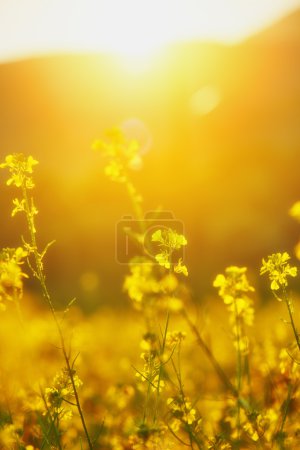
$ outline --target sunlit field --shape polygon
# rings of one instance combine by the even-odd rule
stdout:
[[[142,196],[132,182],[130,172],[140,166],[142,158],[138,141],[127,138],[121,129],[113,128],[92,144],[93,150],[100,151],[107,162],[104,171],[112,181],[121,184],[128,193],[136,218],[121,222],[116,229],[116,262],[127,265],[128,270],[121,284],[130,301],[121,314],[103,310],[86,318],[76,305],[76,299],[71,300],[63,311],[57,310],[47,285],[46,258],[53,241],[40,248],[36,220],[39,213],[34,200],[34,174],[38,161],[22,154],[8,154],[0,167],[9,171],[6,185],[16,188],[11,216],[24,215],[27,227],[21,231],[20,247],[2,249],[0,266],[1,334],[2,345],[1,354],[1,448],[21,449],[50,448],[105,448],[109,449],[180,448],[297,448],[299,441],[298,400],[300,338],[296,327],[297,307],[290,292],[290,280],[297,277],[297,267],[291,264],[288,252],[274,253],[263,259],[259,274],[264,275],[274,297],[263,306],[248,278],[246,267],[228,266],[223,274],[217,274],[213,283],[218,293],[205,304],[195,305],[191,300],[183,249],[189,244],[181,229],[182,223],[168,217],[159,209],[147,216],[143,210]],[[35,278],[48,311],[36,307],[37,299],[23,292],[29,277]],[[300,201],[289,210],[293,217],[300,219]],[[84,281],[88,287],[96,282],[90,273]]]
[[[102,17],[91,14],[94,4],[82,10],[78,1],[61,42],[58,22],[56,47],[47,41],[47,20],[39,25],[45,41],[34,40],[34,33],[11,39],[7,49],[0,48],[0,138],[0,450],[193,450],[300,449],[300,249],[299,132],[300,14],[297,10],[271,23],[282,7],[274,1],[274,10],[268,10],[267,2],[253,2],[253,11],[247,15],[242,6],[226,7],[217,1],[203,9],[202,32],[197,34],[199,5],[178,2],[171,20],[167,4],[144,7],[140,1],[120,3],[117,16],[113,1]],[[8,24],[13,11],[0,6]],[[67,2],[61,1],[59,12],[69,11]],[[58,19],[49,5],[48,21]],[[75,35],[76,25],[82,15],[81,27]],[[34,12],[28,0],[27,14]],[[213,20],[216,5],[220,14]],[[288,7],[299,5],[291,0]]]

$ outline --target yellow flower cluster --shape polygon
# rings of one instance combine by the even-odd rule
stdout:
[[[34,185],[31,175],[33,171],[33,166],[39,163],[31,156],[27,157],[21,153],[18,154],[17,153],[6,156],[4,163],[0,164],[0,168],[8,168],[11,176],[7,181],[7,185],[14,185],[17,187],[25,187],[28,189],[33,189]]]
[[[130,274],[125,277],[123,288],[127,293],[132,302],[135,309],[140,310],[152,308],[153,309],[166,309],[174,311],[179,311],[182,307],[182,300],[174,295],[179,285],[177,278],[171,273],[163,275],[155,273],[155,268],[151,260],[144,258],[134,258],[129,265],[130,270]]]
[[[96,139],[92,145],[92,149],[101,151],[108,160],[108,164],[105,168],[106,175],[113,181],[119,182],[123,183],[127,181],[127,170],[133,170],[138,169],[142,166],[142,161],[140,153],[140,148],[139,143],[135,140],[128,140],[120,128],[115,127],[107,131],[104,139]]]
[[[161,355],[161,351],[159,347],[159,343],[156,335],[152,333],[145,334],[141,343],[141,348],[145,351],[140,355],[144,362],[144,366],[142,371],[137,371],[135,376],[143,382],[147,381],[146,382],[150,385],[153,392],[161,392],[165,385],[165,383],[161,376],[161,363],[160,359]]]
[[[179,431],[180,427],[186,425],[194,425],[198,424],[202,420],[198,417],[196,409],[192,405],[189,399],[180,395],[174,397],[170,397],[167,401],[167,405],[169,406],[172,417],[173,415],[173,420],[171,424],[171,429],[175,432]]]
[[[168,228],[169,229],[159,229],[155,231],[152,235],[152,242],[157,243],[162,252],[155,254],[155,259],[159,264],[167,269],[170,269],[172,264],[172,256],[175,251],[178,250],[187,245],[187,241],[184,235],[178,233],[172,229]],[[186,276],[188,276],[188,271],[186,266],[182,264],[182,258],[180,258],[174,268],[175,273],[182,273]]]
[[[250,285],[246,275],[247,268],[242,267],[231,266],[225,269],[225,274],[219,274],[214,281],[213,286],[219,289],[218,293],[225,303],[230,314],[229,318],[233,333],[234,339],[234,346],[243,354],[248,354],[248,339],[244,332],[244,325],[252,326],[254,318],[254,310],[252,301],[247,294],[254,291],[254,288]]]
[[[288,286],[287,276],[296,277],[297,275],[297,269],[295,266],[291,267],[289,263],[290,258],[289,253],[285,252],[283,253],[276,253],[269,256],[267,260],[263,259],[262,262],[262,266],[260,270],[261,275],[268,273],[271,284],[271,290],[275,291],[280,289],[280,287],[284,288]]]
[[[168,332],[166,336],[166,341],[165,345],[167,349],[172,350],[174,349],[176,345],[181,343],[186,337],[186,333],[181,331],[171,331],[173,332]]]
[[[19,212],[24,212],[26,215],[33,233],[36,232],[34,224],[34,216],[39,213],[35,206],[32,198],[28,199],[27,190],[33,189],[34,185],[32,176],[33,168],[38,162],[31,156],[26,157],[23,153],[9,155],[7,156],[4,163],[0,164],[0,168],[7,168],[10,173],[10,177],[7,181],[7,185],[11,185],[22,189],[22,194],[23,196],[21,200],[17,198],[13,199],[13,209],[11,215],[13,217]]]
[[[23,259],[27,256],[27,252],[21,247],[16,248],[18,249],[11,249],[7,248],[3,250],[0,254],[0,309],[5,310],[5,304],[2,302],[6,300],[13,301],[18,301],[22,297],[23,289],[23,278],[28,276],[22,271],[21,266],[23,263]]]
[[[55,416],[59,416],[60,419],[68,419],[72,417],[72,409],[68,406],[71,404],[74,397],[74,391],[70,377],[67,369],[64,369],[57,373],[52,382],[52,386],[45,389],[45,400],[47,405],[47,409],[50,414]],[[74,369],[73,378],[76,388],[82,387],[82,382],[79,378]]]
[[[138,258],[134,258],[130,263],[130,274],[125,277],[123,288],[128,293],[129,297],[133,302],[136,309],[141,309],[142,304],[148,295],[154,295],[159,292],[159,284],[156,278],[153,273],[153,268],[150,261],[144,259]]]
[[[225,275],[221,274],[217,275],[217,276],[213,283],[213,287],[219,288],[218,292],[221,298],[223,298],[225,304],[229,305],[233,303],[236,299],[240,299],[244,298],[246,293],[254,291],[254,288],[250,285],[246,275],[247,268],[243,267],[230,266],[225,269]]]

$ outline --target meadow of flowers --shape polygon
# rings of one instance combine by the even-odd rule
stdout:
[[[20,245],[16,248],[2,248],[0,256],[0,336],[1,340],[0,397],[0,448],[13,450],[60,449],[105,449],[109,450],[150,449],[300,449],[300,424],[299,420],[300,390],[299,364],[300,360],[299,313],[298,298],[291,292],[297,276],[296,263],[287,252],[266,255],[257,271],[269,289],[270,299],[257,298],[253,279],[249,279],[246,267],[229,266],[214,277],[215,297],[197,304],[191,300],[188,268],[183,255],[188,251],[189,243],[183,231],[175,227],[161,225],[161,211],[157,209],[146,223],[142,195],[132,181],[131,171],[142,164],[139,142],[127,139],[120,129],[114,128],[93,143],[92,148],[104,156],[106,176],[123,186],[131,200],[134,213],[134,229],[127,224],[120,231],[129,243],[132,252],[127,262],[128,269],[124,280],[118,280],[128,298],[128,306],[120,314],[108,309],[86,317],[72,299],[64,310],[57,310],[55,292],[51,292],[47,282],[47,253],[53,242],[40,243],[36,216],[42,213],[43,205],[36,205],[34,200],[36,160],[32,156],[9,154],[0,166],[7,174],[7,186],[0,189],[12,198],[12,216],[24,216],[24,229],[20,229]],[[29,277],[34,279],[46,308],[41,308],[36,296],[25,287]],[[291,208],[290,216],[300,220],[300,201]]]

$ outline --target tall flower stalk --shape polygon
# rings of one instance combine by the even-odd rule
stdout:
[[[56,326],[60,341],[61,348],[65,362],[68,376],[70,380],[75,401],[89,449],[93,449],[92,442],[88,432],[77,388],[78,385],[76,371],[75,371],[69,355],[67,351],[64,337],[61,325],[54,307],[53,302],[46,283],[46,277],[44,269],[43,260],[48,248],[52,243],[48,244],[43,251],[39,250],[36,237],[35,215],[39,214],[32,197],[28,194],[34,187],[33,177],[32,179],[33,168],[38,162],[31,156],[27,157],[22,154],[13,154],[7,156],[4,163],[0,164],[0,168],[7,168],[10,173],[10,177],[7,182],[8,186],[12,185],[20,189],[22,194],[20,198],[14,198],[13,203],[14,207],[11,215],[14,216],[19,212],[25,213],[29,235],[29,242],[24,241],[24,246],[27,253],[28,263],[35,277],[39,282],[43,296],[47,303]]]
[[[288,277],[297,277],[297,268],[289,265],[290,256],[286,251],[284,253],[276,253],[268,256],[267,260],[263,259],[262,262],[262,266],[260,270],[260,275],[267,274],[271,283],[270,287],[272,292],[278,301],[282,301],[283,300],[287,307],[290,320],[290,322],[295,339],[299,352],[300,350],[300,339],[298,331],[297,331],[294,319],[294,309],[292,299],[287,291],[288,283]]]
[[[151,235],[150,252],[146,252],[146,257],[135,258],[129,263],[131,275],[126,276],[124,286],[136,309],[143,311],[148,325],[148,331],[151,335],[152,329],[151,324],[157,305],[156,298],[160,305],[158,309],[162,310],[162,297],[168,298],[166,306],[171,310],[180,312],[195,336],[198,343],[210,361],[221,381],[237,400],[238,408],[249,409],[248,402],[240,396],[241,362],[239,364],[238,387],[233,385],[202,338],[198,330],[189,317],[180,299],[177,295],[179,284],[176,278],[177,273],[188,277],[188,270],[180,257],[176,257],[177,251],[188,244],[184,235],[178,233],[170,228],[158,229]],[[142,206],[142,197],[137,191],[130,177],[130,171],[141,166],[141,158],[138,144],[135,140],[128,141],[120,129],[114,128],[105,133],[105,138],[94,141],[92,148],[101,152],[106,160],[105,174],[113,181],[122,184],[127,188],[136,218],[140,226],[139,232],[130,234],[138,243],[142,243],[145,232],[144,225],[144,214]],[[169,273],[163,278],[158,280],[154,271],[156,265],[166,269]],[[239,336],[240,325],[239,313],[236,313],[237,321],[235,328]],[[242,352],[241,348],[244,343],[238,337],[239,360]],[[139,377],[149,382],[149,375],[138,372]],[[148,394],[153,388],[153,382],[148,384]],[[159,397],[160,381],[156,390]],[[239,301],[238,308],[243,308]],[[168,325],[165,330],[168,335]],[[162,367],[160,364],[160,373]]]
[[[252,304],[252,300],[247,295],[254,291],[247,278],[246,273],[247,268],[243,267],[230,266],[225,269],[225,274],[219,274],[214,281],[213,286],[219,289],[218,293],[223,300],[229,312],[229,319],[232,331],[233,341],[236,352],[237,361],[236,380],[236,390],[239,399],[243,386],[243,379],[248,371],[248,353],[249,349],[248,338],[245,332],[245,327],[253,325],[254,311]],[[237,421],[238,439],[240,430],[240,403],[238,400],[237,405]]]
[[[283,253],[275,253],[262,260],[262,266],[260,270],[260,275],[268,274],[271,283],[270,286],[272,292],[278,301],[282,301],[286,304],[289,316],[291,327],[295,338],[297,350],[300,351],[300,339],[294,319],[294,308],[292,300],[287,290],[288,284],[288,277],[297,277],[297,267],[289,265],[290,255],[286,252]],[[295,386],[297,386],[297,382],[293,381],[292,375],[288,379],[288,387],[286,399],[282,404],[281,411],[281,421],[279,425],[278,431],[275,437],[281,450],[285,450],[285,443],[286,435],[284,431],[288,413],[293,397]],[[295,364],[295,360],[292,358],[291,362],[292,368]]]

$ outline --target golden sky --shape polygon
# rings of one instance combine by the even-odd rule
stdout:
[[[300,6],[300,0],[145,0],[0,0],[0,61],[48,53],[71,51],[97,51],[114,52],[122,55],[137,56],[149,55],[170,42],[194,39],[208,39],[231,43],[236,42],[259,30],[288,12]]]

